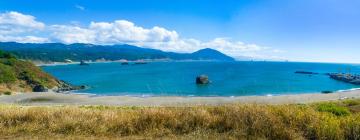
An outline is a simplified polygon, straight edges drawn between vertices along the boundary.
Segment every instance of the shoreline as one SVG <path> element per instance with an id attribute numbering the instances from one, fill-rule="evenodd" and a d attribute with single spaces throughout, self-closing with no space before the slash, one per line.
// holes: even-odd
<path id="1" fill-rule="evenodd" d="M 128 60 L 124 61 L 122 60 L 104 61 L 84 61 L 89 64 L 104 63 L 121 63 L 126 62 L 133 63 L 141 61 L 148 62 L 148 63 L 155 62 L 220 62 L 222 61 L 212 60 L 178 60 L 160 59 L 154 59 L 150 60 Z M 35 65 L 39 67 L 44 66 L 54 66 L 67 65 L 71 65 L 80 64 L 80 62 L 79 61 L 69 62 L 51 62 L 47 63 L 43 62 L 31 62 L 35 64 Z M 233 61 L 236 62 L 251 62 L 249 61 Z"/>
<path id="2" fill-rule="evenodd" d="M 0 96 L 0 104 L 20 105 L 37 106 L 71 105 L 97 105 L 120 106 L 184 106 L 207 105 L 215 105 L 238 104 L 297 104 L 318 102 L 325 101 L 331 101 L 349 99 L 360 99 L 360 90 L 358 89 L 356 90 L 352 90 L 332 93 L 328 94 L 314 93 L 298 94 L 288 95 L 266 96 L 245 96 L 223 97 L 219 96 L 213 97 L 187 96 L 154 96 L 146 97 L 124 96 L 95 96 L 86 94 L 78 93 L 56 93 L 52 92 L 34 93 L 21 93 L 13 95 L 7 96 Z"/>
<path id="3" fill-rule="evenodd" d="M 149 62 L 263 62 L 265 61 L 259 60 L 244 60 L 226 61 L 208 60 L 180 60 L 162 59 L 153 59 L 149 60 L 130 60 L 122 61 L 124 60 L 100 61 L 87 61 L 85 62 L 90 64 L 93 63 L 114 63 L 131 62 L 129 63 L 141 61 Z M 43 62 L 28 60 L 33 63 L 37 66 L 41 67 L 42 66 L 50 66 L 67 65 L 80 64 L 80 61 L 66 62 Z M 360 65 L 360 63 L 348 63 L 342 62 L 344 63 L 328 62 L 316 62 L 298 61 L 273 61 L 270 60 L 264 62 L 276 62 L 283 63 L 283 62 L 288 63 L 313 63 L 332 64 L 345 64 Z"/>
<path id="4" fill-rule="evenodd" d="M 253 97 L 262 96 L 284 96 L 293 95 L 312 94 L 330 94 L 346 92 L 355 91 L 359 91 L 360 93 L 360 86 L 359 88 L 355 88 L 343 89 L 334 91 L 331 93 L 312 92 L 296 92 L 278 93 L 272 93 L 260 95 L 230 95 L 226 96 L 216 95 L 203 96 L 189 95 L 170 95 L 172 94 L 166 95 L 161 95 L 143 94 L 136 94 L 132 93 L 130 94 L 112 95 L 100 95 L 95 93 L 77 92 L 75 91 L 77 90 L 71 91 L 59 92 L 55 92 L 53 93 L 67 94 L 86 95 L 93 97 L 111 96 L 115 96 L 136 97 L 142 98 L 155 97 L 206 97 L 222 97 L 227 98 L 240 97 L 255 96 Z M 54 91 L 49 91 L 52 92 Z"/>
<path id="5" fill-rule="evenodd" d="M 35 65 L 39 67 L 46 66 L 54 66 L 69 65 L 74 65 L 78 64 L 77 65 L 81 63 L 79 62 L 67 62 L 69 63 L 65 62 L 52 62 L 50 63 L 34 63 Z M 120 62 L 118 61 L 101 61 L 97 62 L 85 62 L 90 64 L 99 63 L 107 63 Z"/>

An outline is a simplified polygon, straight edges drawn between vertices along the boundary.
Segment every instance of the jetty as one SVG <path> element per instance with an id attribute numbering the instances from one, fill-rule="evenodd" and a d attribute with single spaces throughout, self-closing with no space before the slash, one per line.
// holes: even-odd
<path id="1" fill-rule="evenodd" d="M 341 81 L 352 84 L 359 85 L 360 85 L 360 75 L 351 74 L 337 73 L 328 73 L 327 75 L 331 76 L 329 77 L 335 80 Z"/>

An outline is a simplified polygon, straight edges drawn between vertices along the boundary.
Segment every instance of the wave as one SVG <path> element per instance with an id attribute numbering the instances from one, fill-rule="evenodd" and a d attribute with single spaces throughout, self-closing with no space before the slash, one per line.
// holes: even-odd
<path id="1" fill-rule="evenodd" d="M 78 92 L 67 92 L 70 94 L 84 95 L 87 95 L 91 97 L 94 96 L 100 96 L 97 94 L 92 93 Z"/>
<path id="2" fill-rule="evenodd" d="M 360 90 L 360 88 L 353 88 L 349 89 L 343 90 L 339 90 L 336 92 L 346 92 L 353 91 Z"/>
<path id="3" fill-rule="evenodd" d="M 167 95 L 159 94 L 161 95 L 142 93 L 131 93 L 127 92 L 115 93 L 103 94 L 93 93 L 89 93 L 78 91 L 76 92 L 68 92 L 71 94 L 87 95 L 92 97 L 107 96 L 117 96 L 136 97 L 142 98 L 157 97 L 162 97 L 166 96 L 171 97 L 225 97 L 232 98 L 246 96 L 265 96 L 269 97 L 287 95 L 306 94 L 313 94 L 317 92 L 305 92 L 297 93 L 299 92 L 289 93 L 271 93 L 263 94 L 245 95 L 210 95 L 202 96 L 191 94 L 175 95 L 177 94 L 165 94 Z M 352 89 L 338 90 L 334 92 L 348 92 L 353 91 L 360 90 L 360 88 L 350 88 Z"/>

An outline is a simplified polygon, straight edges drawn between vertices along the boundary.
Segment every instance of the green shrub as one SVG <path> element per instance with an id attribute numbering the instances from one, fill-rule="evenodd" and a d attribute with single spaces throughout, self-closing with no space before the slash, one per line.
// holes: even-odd
<path id="1" fill-rule="evenodd" d="M 31 63 L 26 61 L 19 61 L 19 60 L 12 63 L 14 69 L 17 74 L 17 77 L 18 79 L 26 81 L 28 84 L 33 85 L 42 85 L 42 86 L 51 88 L 57 85 L 58 84 L 55 79 L 55 78 L 48 74 L 44 72 L 38 67 L 37 67 Z"/>
<path id="2" fill-rule="evenodd" d="M 347 106 L 353 106 L 360 105 L 360 100 L 346 100 L 342 102 Z"/>
<path id="3" fill-rule="evenodd" d="M 15 81 L 16 81 L 16 77 L 15 73 L 12 68 L 6 65 L 0 63 L 0 83 L 11 83 Z"/>
<path id="4" fill-rule="evenodd" d="M 5 59 L 15 58 L 15 56 L 10 53 L 6 52 L 0 50 L 0 58 L 7 58 Z"/>
<path id="5" fill-rule="evenodd" d="M 4 91 L 4 95 L 9 95 L 13 94 L 9 91 L 6 91 L 5 93 Z"/>
<path id="6" fill-rule="evenodd" d="M 318 104 L 317 109 L 318 111 L 323 112 L 328 112 L 333 114 L 337 116 L 346 116 L 350 114 L 350 112 L 348 108 L 341 106 L 337 105 L 334 103 L 320 103 L 322 104 Z"/>

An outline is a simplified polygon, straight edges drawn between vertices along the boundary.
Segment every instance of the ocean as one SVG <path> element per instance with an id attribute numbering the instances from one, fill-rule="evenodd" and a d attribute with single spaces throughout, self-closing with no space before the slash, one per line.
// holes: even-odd
<path id="1" fill-rule="evenodd" d="M 98 95 L 146 96 L 244 96 L 248 95 L 273 96 L 287 94 L 312 93 L 324 91 L 332 91 L 347 90 L 356 88 L 360 88 L 360 86 L 349 84 L 331 79 L 323 73 L 340 72 L 347 72 L 360 74 L 360 65 L 352 64 L 309 63 L 291 62 L 152 62 L 145 64 L 136 64 L 122 65 L 121 63 L 113 62 L 111 63 L 93 63 L 87 66 L 81 66 L 76 64 L 49 66 L 43 66 L 42 69 L 60 79 L 75 85 L 88 85 L 88 89 L 77 91 L 79 93 L 86 93 Z M 208 75 L 209 79 L 211 83 L 207 85 L 196 85 L 195 80 L 197 76 L 202 74 Z M 295 74 L 294 71 L 305 71 L 318 72 L 318 75 L 313 75 Z"/>

